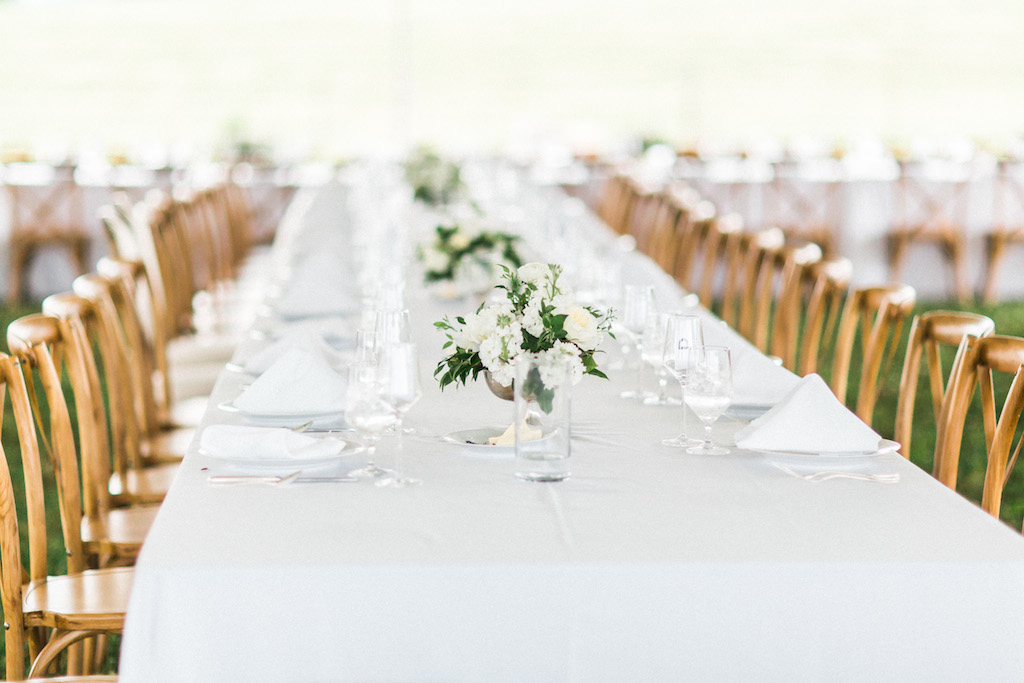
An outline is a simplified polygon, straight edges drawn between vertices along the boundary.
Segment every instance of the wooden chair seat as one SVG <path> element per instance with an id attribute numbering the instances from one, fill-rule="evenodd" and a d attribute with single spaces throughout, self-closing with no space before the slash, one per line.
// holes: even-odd
<path id="1" fill-rule="evenodd" d="M 160 503 L 164 498 L 179 469 L 179 465 L 175 462 L 149 467 L 128 469 L 123 478 L 118 472 L 112 473 L 110 480 L 110 494 L 118 501 L 130 504 L 143 504 Z"/>
<path id="2" fill-rule="evenodd" d="M 159 505 L 139 505 L 132 507 L 111 509 L 83 519 L 82 528 L 82 539 L 88 550 L 95 555 L 131 559 L 137 556 L 159 510 Z"/>
<path id="3" fill-rule="evenodd" d="M 116 631 L 122 629 L 135 569 L 128 567 L 120 567 L 97 570 L 87 570 L 79 574 L 48 577 L 40 581 L 29 582 L 24 589 L 23 603 L 27 625 L 72 630 Z"/>

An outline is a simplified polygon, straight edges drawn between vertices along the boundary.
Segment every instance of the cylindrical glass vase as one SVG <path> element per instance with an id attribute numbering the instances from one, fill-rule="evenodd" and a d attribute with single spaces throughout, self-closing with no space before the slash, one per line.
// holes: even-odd
<path id="1" fill-rule="evenodd" d="M 542 353 L 525 355 L 517 362 L 514 386 L 515 418 L 515 451 L 516 477 L 531 481 L 560 481 L 570 476 L 569 461 L 571 449 L 571 400 L 572 386 L 570 364 L 566 359 Z"/>

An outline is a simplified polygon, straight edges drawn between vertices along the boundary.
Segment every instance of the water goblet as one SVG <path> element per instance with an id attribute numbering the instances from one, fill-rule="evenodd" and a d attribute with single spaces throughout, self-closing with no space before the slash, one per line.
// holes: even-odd
<path id="1" fill-rule="evenodd" d="M 705 436 L 703 444 L 686 449 L 688 453 L 707 455 L 715 455 L 728 454 L 730 450 L 713 444 L 711 437 L 712 425 L 729 406 L 732 395 L 732 375 L 730 351 L 726 347 L 706 346 L 692 353 L 692 362 L 689 370 L 688 389 L 685 398 L 686 403 L 698 417 L 704 425 Z"/>
<path id="2" fill-rule="evenodd" d="M 691 356 L 694 350 L 703 347 L 703 338 L 701 320 L 698 316 L 674 314 L 669 316 L 666 325 L 666 330 L 662 353 L 662 362 L 667 371 L 679 382 L 681 392 L 682 430 L 678 436 L 663 440 L 664 445 L 675 447 L 687 447 L 701 443 L 700 440 L 689 438 L 686 434 L 686 399 L 688 376 L 688 371 L 691 365 Z"/>
<path id="3" fill-rule="evenodd" d="M 653 286 L 643 285 L 626 285 L 625 290 L 623 312 L 619 322 L 631 344 L 632 349 L 635 353 L 634 361 L 637 373 L 636 382 L 636 389 L 621 392 L 620 397 L 625 398 L 642 399 L 642 378 L 645 365 L 642 356 L 643 341 L 642 336 L 650 315 L 656 312 L 654 292 Z"/>
<path id="4" fill-rule="evenodd" d="M 389 477 L 380 480 L 376 483 L 381 486 L 407 486 L 421 483 L 416 479 L 405 477 L 403 470 L 404 448 L 404 434 L 414 431 L 403 427 L 404 417 L 422 395 L 419 373 L 418 354 L 416 345 L 411 343 L 398 343 L 384 346 L 380 351 L 378 362 L 378 369 L 382 376 L 383 393 L 389 403 L 396 411 L 397 419 L 392 429 L 398 435 L 394 469 L 394 473 Z"/>
<path id="5" fill-rule="evenodd" d="M 398 416 L 396 409 L 387 399 L 380 373 L 376 364 L 363 362 L 350 365 L 349 378 L 346 396 L 345 419 L 366 444 L 367 462 L 364 467 L 349 472 L 349 476 L 377 478 L 389 475 L 391 471 L 380 467 L 374 463 L 377 444 L 381 437 L 388 428 L 396 423 Z"/>
<path id="6" fill-rule="evenodd" d="M 643 401 L 645 405 L 661 406 L 668 405 L 682 405 L 682 400 L 667 396 L 669 373 L 663 362 L 663 350 L 668 320 L 675 313 L 660 312 L 650 315 L 643 336 L 642 357 L 647 366 L 653 369 L 657 375 L 659 390 L 657 395 L 652 394 L 646 395 Z"/>

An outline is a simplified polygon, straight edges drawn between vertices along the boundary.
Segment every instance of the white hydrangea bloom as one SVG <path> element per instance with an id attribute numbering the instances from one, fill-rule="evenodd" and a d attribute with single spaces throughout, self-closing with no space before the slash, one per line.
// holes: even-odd
<path id="1" fill-rule="evenodd" d="M 536 285 L 539 289 L 543 289 L 543 285 L 550 279 L 551 274 L 551 270 L 548 264 L 536 262 L 532 262 L 520 266 L 517 270 L 517 275 L 521 281 Z"/>
<path id="2" fill-rule="evenodd" d="M 522 322 L 522 328 L 535 337 L 539 337 L 543 332 L 544 328 L 541 316 L 541 309 L 542 305 L 540 299 L 536 297 L 529 302 L 524 310 Z"/>
<path id="3" fill-rule="evenodd" d="M 555 343 L 553 347 L 542 354 L 544 359 L 540 366 L 541 380 L 547 388 L 555 388 L 561 384 L 564 376 L 561 372 L 561 361 L 568 361 L 569 367 L 569 377 L 572 384 L 578 383 L 585 373 L 585 367 L 582 361 L 580 349 L 573 344 L 559 341 Z"/>

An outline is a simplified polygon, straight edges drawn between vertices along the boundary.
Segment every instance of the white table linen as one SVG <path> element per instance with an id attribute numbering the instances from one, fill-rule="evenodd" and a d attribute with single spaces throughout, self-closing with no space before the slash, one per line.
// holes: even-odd
<path id="1" fill-rule="evenodd" d="M 796 680 L 1015 680 L 1024 669 L 1024 539 L 894 453 L 863 462 L 864 470 L 899 472 L 898 486 L 843 480 L 814 484 L 779 473 L 762 454 L 738 450 L 726 456 L 694 456 L 659 444 L 679 431 L 679 407 L 649 408 L 617 398 L 636 378 L 632 372 L 611 373 L 611 382 L 587 376 L 574 392 L 571 479 L 540 485 L 516 480 L 512 461 L 438 439 L 450 431 L 511 422 L 512 405 L 492 396 L 482 382 L 441 392 L 429 377 L 444 341 L 430 324 L 456 306 L 410 294 L 411 324 L 420 347 L 425 394 L 409 416 L 420 435 L 406 439 L 405 470 L 423 484 L 399 490 L 363 484 L 213 488 L 205 477 L 226 471 L 192 449 L 187 455 L 140 556 L 122 648 L 122 681 L 443 680 L 447 681 Z M 680 292 L 650 262 L 633 254 L 622 256 L 628 278 L 655 283 L 662 308 L 680 305 Z M 210 406 L 237 396 L 244 378 L 222 372 Z M 237 423 L 238 417 L 210 409 L 203 423 Z M 716 332 L 738 352 L 751 347 L 723 327 Z M 714 430 L 725 441 L 740 423 L 723 418 Z M 377 460 L 389 465 L 394 446 L 383 442 Z M 364 462 L 358 454 L 338 465 L 339 473 Z M 788 373 L 778 369 L 762 382 L 785 383 Z"/>

